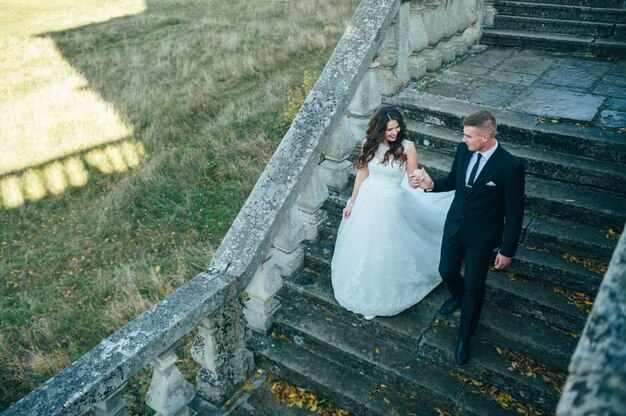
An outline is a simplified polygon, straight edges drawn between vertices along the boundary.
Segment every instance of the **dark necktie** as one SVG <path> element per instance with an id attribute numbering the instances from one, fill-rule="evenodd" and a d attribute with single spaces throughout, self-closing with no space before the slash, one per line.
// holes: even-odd
<path id="1" fill-rule="evenodd" d="M 482 156 L 481 153 L 477 153 L 477 159 L 470 173 L 470 175 L 467 184 L 467 188 L 471 188 L 474 183 L 475 178 L 477 173 L 480 162 Z"/>

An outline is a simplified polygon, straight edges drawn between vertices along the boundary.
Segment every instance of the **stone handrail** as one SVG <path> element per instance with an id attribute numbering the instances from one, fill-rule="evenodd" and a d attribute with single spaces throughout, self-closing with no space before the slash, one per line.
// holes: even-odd
<path id="1" fill-rule="evenodd" d="M 569 374 L 557 410 L 557 415 L 567 416 L 588 415 L 617 415 L 624 414 L 626 403 L 626 229 L 624 229 L 614 252 L 582 334 L 569 365 Z"/>
<path id="2" fill-rule="evenodd" d="M 483 0 L 362 0 L 329 61 L 212 259 L 209 268 L 128 324 L 4 412 L 2 416 L 27 415 L 80 415 L 92 410 L 99 416 L 127 415 L 121 393 L 129 378 L 149 364 L 155 368 L 145 402 L 160 415 L 193 415 L 188 405 L 196 394 L 217 407 L 225 402 L 253 369 L 253 358 L 245 343 L 245 330 L 267 331 L 279 305 L 275 295 L 282 285 L 282 279 L 302 269 L 304 256 L 301 244 L 306 239 L 315 239 L 323 216 L 320 208 L 328 196 L 328 188 L 342 188 L 347 182 L 350 163 L 347 159 L 364 134 L 363 124 L 381 101 L 381 96 L 394 94 L 406 86 L 410 78 L 415 79 L 462 54 L 481 37 Z M 198 333 L 191 350 L 192 358 L 202 366 L 196 378 L 196 392 L 177 369 L 174 348 L 179 339 L 197 328 Z M 321 154 L 325 162 L 319 164 Z"/>
<path id="3" fill-rule="evenodd" d="M 80 415 L 102 402 L 114 403 L 119 401 L 118 393 L 127 380 L 148 364 L 153 359 L 169 349 L 183 336 L 193 330 L 204 317 L 213 313 L 225 301 L 232 276 L 212 271 L 202 273 L 109 337 L 93 349 L 32 392 L 2 414 L 7 416 Z"/>

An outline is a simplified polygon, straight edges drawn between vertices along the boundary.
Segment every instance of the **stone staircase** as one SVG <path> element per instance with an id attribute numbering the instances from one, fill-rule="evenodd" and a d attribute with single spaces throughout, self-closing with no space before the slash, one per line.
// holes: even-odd
<path id="1" fill-rule="evenodd" d="M 438 316 L 436 310 L 449 295 L 442 284 L 421 302 L 399 316 L 365 321 L 338 306 L 332 294 L 330 264 L 341 211 L 350 189 L 333 190 L 324 207 L 327 216 L 316 241 L 305 244 L 305 269 L 286 281 L 279 294 L 281 309 L 277 312 L 270 337 L 255 334 L 249 339 L 257 364 L 280 377 L 312 391 L 357 415 L 482 415 L 553 414 L 567 373 L 566 368 L 603 275 L 599 267 L 607 264 L 616 242 L 606 236 L 610 229 L 621 231 L 626 217 L 626 149 L 617 132 L 573 125 L 553 129 L 530 123 L 523 114 L 503 111 L 496 114 L 500 142 L 525 162 L 527 172 L 526 209 L 522 242 L 511 268 L 504 272 L 490 271 L 483 314 L 472 347 L 471 363 L 460 368 L 453 359 L 459 311 L 448 317 Z M 409 138 L 416 144 L 420 161 L 434 178 L 448 172 L 460 134 L 462 116 L 468 111 L 468 103 L 408 89 L 387 101 L 400 107 L 408 122 Z"/>
<path id="2" fill-rule="evenodd" d="M 556 51 L 590 53 L 601 56 L 611 56 L 622 57 L 626 56 L 626 3 L 622 0 L 521 0 L 515 1 L 497 0 L 494 5 L 496 12 L 492 28 L 485 28 L 481 42 L 490 45 L 531 47 Z"/>

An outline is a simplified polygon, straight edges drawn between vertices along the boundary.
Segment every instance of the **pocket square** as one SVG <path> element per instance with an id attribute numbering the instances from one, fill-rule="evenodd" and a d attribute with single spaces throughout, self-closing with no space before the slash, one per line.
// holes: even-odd
<path id="1" fill-rule="evenodd" d="M 496 184 L 492 181 L 490 181 L 485 185 L 490 186 L 496 186 Z"/>

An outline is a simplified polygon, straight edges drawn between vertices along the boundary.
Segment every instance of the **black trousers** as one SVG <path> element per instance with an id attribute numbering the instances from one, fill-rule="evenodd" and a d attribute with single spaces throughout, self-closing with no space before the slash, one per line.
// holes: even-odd
<path id="1" fill-rule="evenodd" d="M 486 276 L 493 256 L 494 247 L 469 248 L 463 243 L 462 232 L 450 238 L 446 238 L 442 241 L 439 273 L 446 284 L 452 297 L 462 301 L 459 331 L 459 339 L 468 340 L 474 333 L 478 324 L 484 300 Z M 464 275 L 461 275 L 461 267 L 465 259 Z"/>

